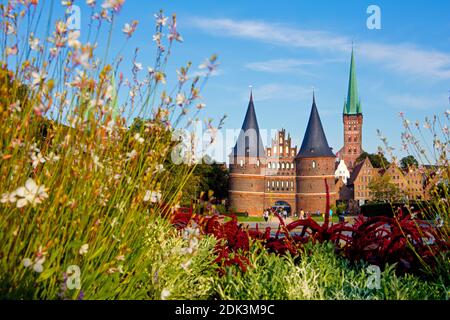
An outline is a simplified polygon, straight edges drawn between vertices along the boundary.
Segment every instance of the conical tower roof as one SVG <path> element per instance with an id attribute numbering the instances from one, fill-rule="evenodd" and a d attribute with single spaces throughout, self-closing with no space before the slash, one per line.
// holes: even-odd
<path id="1" fill-rule="evenodd" d="M 352 50 L 351 59 L 351 63 L 349 79 L 349 83 L 347 100 L 344 105 L 344 115 L 355 115 L 362 114 L 362 108 L 361 103 L 359 99 L 358 93 L 358 89 L 356 75 L 356 68 L 353 48 Z"/>
<path id="2" fill-rule="evenodd" d="M 233 149 L 232 156 L 247 157 L 258 157 L 260 158 L 265 157 L 265 150 L 263 142 L 260 133 L 256 114 L 253 99 L 253 95 L 251 92 L 250 99 L 247 111 L 242 128 L 235 146 Z"/>
<path id="3" fill-rule="evenodd" d="M 308 125 L 306 131 L 302 145 L 297 157 L 298 158 L 330 157 L 335 157 L 335 156 L 328 144 L 326 136 L 324 132 L 321 120 L 318 112 L 314 94 L 313 99 L 313 103 Z"/>

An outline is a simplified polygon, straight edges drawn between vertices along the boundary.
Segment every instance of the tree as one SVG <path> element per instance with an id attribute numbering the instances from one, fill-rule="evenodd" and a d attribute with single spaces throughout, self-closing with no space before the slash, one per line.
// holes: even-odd
<path id="1" fill-rule="evenodd" d="M 370 160 L 374 168 L 385 168 L 389 166 L 390 164 L 388 160 L 386 158 L 382 153 L 374 154 L 370 154 L 366 152 L 364 152 L 357 158 L 357 162 L 359 162 L 364 161 L 367 157 Z"/>
<path id="2" fill-rule="evenodd" d="M 418 162 L 415 158 L 414 156 L 410 155 L 401 159 L 400 164 L 402 169 L 405 170 L 412 166 L 418 167 L 419 163 Z"/>
<path id="3" fill-rule="evenodd" d="M 391 203 L 402 199 L 402 194 L 400 189 L 396 185 L 391 182 L 391 177 L 387 175 L 383 175 L 375 178 L 369 183 L 369 188 L 372 193 L 374 201 L 379 202 L 389 202 Z"/>
<path id="4" fill-rule="evenodd" d="M 212 164 L 203 163 L 195 165 L 193 172 L 183 189 L 182 205 L 187 205 L 198 200 L 208 201 L 212 200 L 211 196 L 217 200 L 223 200 L 228 197 L 229 177 L 229 173 L 227 168 L 225 165 L 211 161 L 208 159 L 205 161 Z M 183 164 L 177 167 L 189 167 L 187 164 Z"/>
<path id="5" fill-rule="evenodd" d="M 228 169 L 224 165 L 214 162 L 211 164 L 201 164 L 197 165 L 194 171 L 194 175 L 200 177 L 200 187 L 199 191 L 208 194 L 211 190 L 215 198 L 220 200 L 228 198 L 228 190 L 229 176 Z"/>

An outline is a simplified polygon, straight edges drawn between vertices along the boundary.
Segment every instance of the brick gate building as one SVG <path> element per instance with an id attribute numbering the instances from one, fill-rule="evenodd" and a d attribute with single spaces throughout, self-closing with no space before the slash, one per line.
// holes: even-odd
<path id="1" fill-rule="evenodd" d="M 297 147 L 292 145 L 291 138 L 284 129 L 278 132 L 270 148 L 265 149 L 262 141 L 253 100 L 252 94 L 242 128 L 234 148 L 230 156 L 230 186 L 229 190 L 230 204 L 237 212 L 247 212 L 251 215 L 261 215 L 265 208 L 274 206 L 276 202 L 283 201 L 290 206 L 293 213 L 303 210 L 313 212 L 325 210 L 326 198 L 325 180 L 327 180 L 330 189 L 331 203 L 335 202 L 336 198 L 335 187 L 335 156 L 327 141 L 314 97 L 309 121 L 301 149 L 297 153 Z"/>
<path id="2" fill-rule="evenodd" d="M 298 212 L 302 209 L 309 212 L 324 211 L 326 206 L 326 180 L 329 188 L 331 206 L 338 200 L 345 201 L 355 201 L 355 192 L 348 183 L 350 174 L 361 165 L 357 160 L 363 151 L 362 143 L 363 121 L 362 105 L 359 99 L 354 54 L 352 49 L 350 72 L 347 98 L 344 104 L 343 119 L 344 146 L 336 155 L 330 148 L 323 128 L 314 95 L 309 121 L 300 150 L 293 146 L 290 136 L 284 129 L 278 132 L 268 148 L 264 148 L 257 119 L 252 94 L 241 132 L 230 156 L 230 181 L 229 196 L 230 204 L 237 212 L 247 212 L 251 215 L 261 215 L 264 209 L 273 206 L 280 201 L 289 205 L 293 213 Z M 347 172 L 341 179 L 339 172 Z"/>

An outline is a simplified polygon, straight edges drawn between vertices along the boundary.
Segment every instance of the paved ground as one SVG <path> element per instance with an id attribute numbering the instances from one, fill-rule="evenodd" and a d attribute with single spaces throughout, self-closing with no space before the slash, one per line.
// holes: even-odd
<path id="1" fill-rule="evenodd" d="M 260 231 L 264 231 L 267 227 L 269 227 L 273 230 L 271 231 L 275 231 L 278 229 L 279 225 L 279 221 L 274 219 L 272 219 L 272 220 L 266 223 L 267 222 L 243 222 L 244 225 L 248 225 L 249 227 L 249 229 L 256 229 L 256 226 L 257 224 Z M 286 221 L 286 225 L 289 224 L 294 221 L 293 219 L 289 218 Z M 297 229 L 293 231 L 300 231 L 300 229 Z M 319 222 L 320 225 L 324 224 L 322 223 L 324 222 Z"/>

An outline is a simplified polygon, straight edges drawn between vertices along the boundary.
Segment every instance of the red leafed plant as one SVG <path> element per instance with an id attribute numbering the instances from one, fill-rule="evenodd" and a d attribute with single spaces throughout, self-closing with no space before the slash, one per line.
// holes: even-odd
<path id="1" fill-rule="evenodd" d="M 352 240 L 351 245 L 345 248 L 345 256 L 353 261 L 363 260 L 376 265 L 383 266 L 387 263 L 391 264 L 398 263 L 398 269 L 404 272 L 417 270 L 425 266 L 432 268 L 435 261 L 436 254 L 448 251 L 450 247 L 448 240 L 444 241 L 437 233 L 435 228 L 425 221 L 417 220 L 412 219 L 410 215 L 400 211 L 395 218 L 383 217 L 374 217 L 367 219 L 361 216 L 355 222 L 353 226 Z"/>
<path id="2" fill-rule="evenodd" d="M 264 239 L 266 246 L 270 251 L 282 254 L 289 252 L 294 255 L 300 254 L 302 247 L 302 245 L 310 241 L 322 243 L 328 241 L 332 241 L 338 248 L 349 245 L 351 242 L 351 238 L 348 234 L 354 230 L 351 226 L 344 223 L 330 225 L 329 216 L 330 206 L 329 187 L 327 182 L 325 179 L 325 184 L 327 196 L 325 219 L 324 223 L 321 225 L 312 219 L 294 221 L 286 226 L 284 221 L 278 213 L 274 213 L 280 221 L 279 228 L 274 238 L 270 237 L 270 232 L 266 232 L 264 236 L 255 232 L 251 234 L 258 239 Z M 300 230 L 300 233 L 294 233 L 295 230 Z"/>
<path id="3" fill-rule="evenodd" d="M 214 235 L 218 241 L 216 245 L 215 250 L 217 257 L 215 261 L 219 266 L 218 272 L 225 275 L 226 267 L 233 265 L 237 265 L 245 272 L 249 263 L 250 263 L 248 259 L 245 255 L 249 250 L 250 242 L 250 237 L 247 229 L 244 229 L 243 226 L 238 223 L 236 216 L 232 216 L 231 221 L 224 223 L 220 222 L 218 216 L 208 217 L 204 217 L 196 214 L 182 213 L 176 213 L 172 218 L 172 224 L 180 230 L 186 228 L 190 223 L 194 222 L 200 229 L 203 234 Z"/>
<path id="4" fill-rule="evenodd" d="M 221 222 L 218 216 L 206 217 L 188 212 L 178 212 L 172 216 L 172 224 L 179 229 L 184 229 L 193 222 L 199 227 L 203 234 L 214 235 L 218 240 L 215 250 L 217 255 L 215 262 L 219 264 L 219 273 L 224 274 L 228 266 L 237 265 L 245 272 L 250 262 L 246 255 L 248 253 L 251 239 L 261 241 L 268 251 L 282 255 L 289 253 L 296 257 L 301 257 L 303 245 L 309 241 L 321 243 L 329 241 L 335 244 L 337 251 L 353 262 L 361 260 L 383 267 L 387 263 L 391 264 L 396 263 L 400 271 L 415 271 L 424 266 L 433 267 L 437 253 L 449 252 L 450 246 L 448 239 L 442 239 L 437 233 L 435 228 L 426 222 L 412 219 L 411 216 L 400 211 L 395 218 L 381 217 L 366 218 L 360 215 L 353 224 L 342 223 L 331 225 L 329 219 L 330 204 L 329 187 L 325 179 L 327 199 L 324 223 L 321 225 L 310 218 L 306 220 L 299 220 L 286 225 L 280 214 L 273 212 L 280 222 L 277 232 L 273 236 L 270 227 L 261 232 L 257 224 L 256 230 L 250 230 L 239 223 L 235 215 L 231 216 L 231 220 L 225 223 Z"/>

